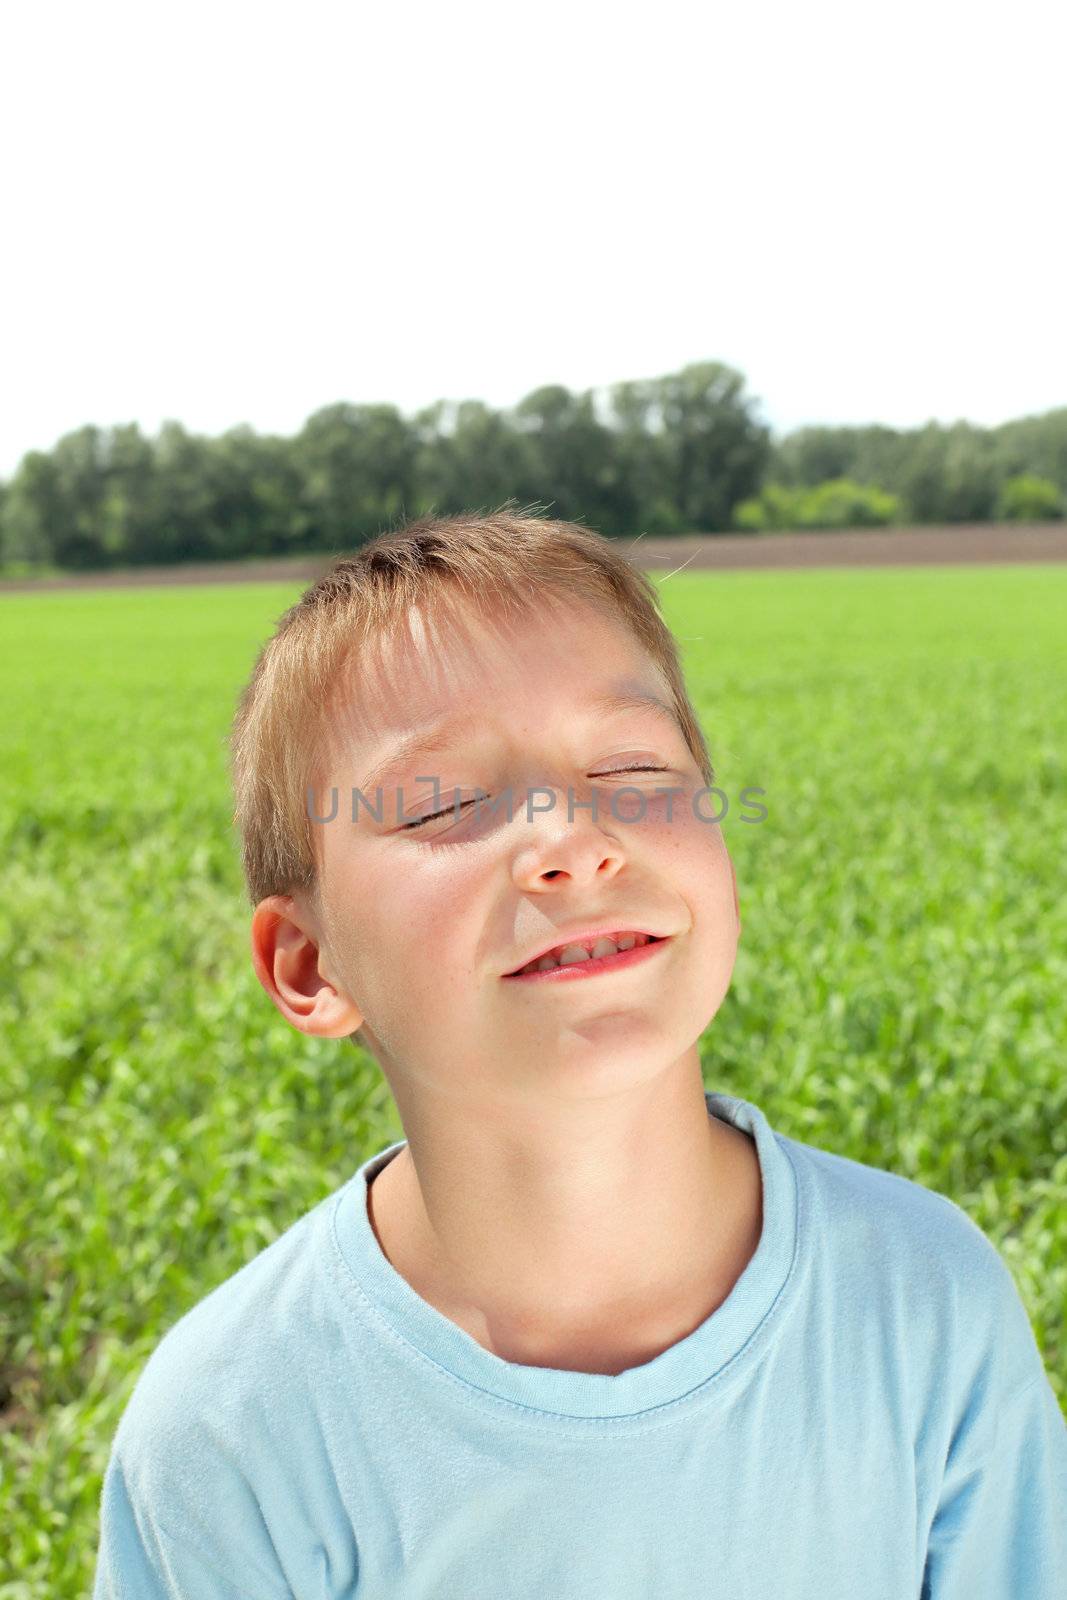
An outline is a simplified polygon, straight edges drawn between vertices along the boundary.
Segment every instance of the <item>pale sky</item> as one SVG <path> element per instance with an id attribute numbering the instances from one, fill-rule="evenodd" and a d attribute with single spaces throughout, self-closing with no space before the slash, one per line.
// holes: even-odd
<path id="1" fill-rule="evenodd" d="M 261 431 L 295 433 L 309 413 L 333 401 L 391 401 L 407 412 L 441 397 L 510 405 L 544 382 L 580 389 L 670 372 L 693 360 L 720 359 L 738 367 L 776 432 L 811 422 L 999 421 L 1067 404 L 1067 320 L 1064 316 L 1065 9 L 1060 0 L 915 0 L 697 5 L 463 0 L 423 4 L 93 2 L 4 8 L 0 108 L 0 477 L 74 427 L 136 420 L 151 433 L 169 416 L 208 434 L 245 421 Z"/>

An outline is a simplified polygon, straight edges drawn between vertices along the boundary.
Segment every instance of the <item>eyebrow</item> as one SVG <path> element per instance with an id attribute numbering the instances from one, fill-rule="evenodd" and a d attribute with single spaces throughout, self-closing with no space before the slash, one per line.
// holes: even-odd
<path id="1" fill-rule="evenodd" d="M 461 737 L 481 722 L 481 715 L 476 712 L 469 712 L 413 732 L 396 744 L 365 778 L 359 791 L 365 795 L 371 794 L 391 772 L 423 756 L 441 753 L 452 748 Z M 676 710 L 654 693 L 635 688 L 619 687 L 591 698 L 583 703 L 581 709 L 593 715 L 604 715 L 630 710 L 649 711 L 669 720 L 675 732 L 683 732 Z"/>

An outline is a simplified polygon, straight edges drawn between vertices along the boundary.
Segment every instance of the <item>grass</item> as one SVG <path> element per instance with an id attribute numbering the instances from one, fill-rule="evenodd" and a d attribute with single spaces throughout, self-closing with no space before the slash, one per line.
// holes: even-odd
<path id="1" fill-rule="evenodd" d="M 0 1180 L 0 1411 L 6 1557 L 0 1559 L 0 1600 L 86 1594 L 95 1564 L 98 1494 L 111 1437 L 141 1367 L 170 1324 L 403 1130 L 376 1066 L 347 1046 L 298 1035 L 272 1008 L 253 974 L 224 753 L 230 716 L 257 649 L 301 586 L 240 585 L 8 595 L 0 599 L 4 654 L 0 820 L 6 876 L 0 907 Z M 732 810 L 723 826 L 737 869 L 745 929 L 731 993 L 702 1043 L 706 1085 L 755 1100 L 781 1132 L 912 1178 L 957 1200 L 996 1243 L 1013 1271 L 1061 1404 L 1067 1405 L 1067 1081 L 1064 1074 L 1067 912 L 1058 855 L 1066 821 L 1065 565 L 675 575 L 661 589 L 724 790 L 761 785 L 769 818 L 753 827 Z"/>

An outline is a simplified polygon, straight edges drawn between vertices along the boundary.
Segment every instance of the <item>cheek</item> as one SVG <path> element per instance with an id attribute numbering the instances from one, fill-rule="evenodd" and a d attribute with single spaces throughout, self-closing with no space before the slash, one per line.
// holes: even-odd
<path id="1" fill-rule="evenodd" d="M 360 877 L 353 898 L 366 952 L 364 964 L 374 968 L 373 985 L 391 1008 L 400 1011 L 415 1028 L 429 1001 L 439 1020 L 465 992 L 461 980 L 473 971 L 473 944 L 484 921 L 484 885 L 475 864 L 465 851 L 428 853 L 423 859 L 392 860 L 370 868 Z M 441 1001 L 442 992 L 450 997 L 446 1008 Z"/>
<path id="2" fill-rule="evenodd" d="M 705 815 L 715 816 L 715 796 L 702 796 L 694 810 L 688 795 L 676 797 L 671 821 L 663 814 L 648 822 L 646 836 L 681 890 L 699 923 L 701 935 L 718 949 L 727 952 L 736 945 L 738 929 L 731 864 L 721 829 L 717 823 L 703 820 Z"/>
<path id="3" fill-rule="evenodd" d="M 671 796 L 649 796 L 643 820 L 632 824 L 635 829 L 641 829 L 657 848 L 699 863 L 705 868 L 723 866 L 729 875 L 729 868 L 720 828 L 717 822 L 716 794 L 704 795 L 693 787 Z M 635 799 L 633 813 L 636 817 L 637 803 Z"/>

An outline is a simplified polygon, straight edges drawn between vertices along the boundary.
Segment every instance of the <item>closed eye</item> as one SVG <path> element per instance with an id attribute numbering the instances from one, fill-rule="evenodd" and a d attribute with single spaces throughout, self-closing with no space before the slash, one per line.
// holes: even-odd
<path id="1" fill-rule="evenodd" d="M 647 765 L 633 765 L 617 769 L 611 769 L 605 773 L 594 775 L 597 776 L 605 776 L 628 772 L 665 772 L 670 769 L 661 766 Z"/>
<path id="2" fill-rule="evenodd" d="M 430 813 L 401 825 L 401 831 L 409 831 L 417 829 L 434 820 L 447 815 L 457 816 L 465 807 L 476 803 L 475 798 L 460 803 L 458 808 L 453 805 L 434 813 Z M 630 772 L 668 772 L 667 767 L 643 764 L 636 764 L 593 775 L 598 776 L 619 775 Z"/>
<path id="3" fill-rule="evenodd" d="M 454 804 L 435 813 L 428 814 L 401 825 L 401 831 L 416 829 L 435 819 L 448 815 L 455 815 L 466 806 L 474 804 L 475 800 L 469 800 L 461 803 L 458 809 Z"/>

